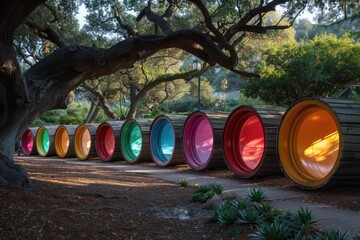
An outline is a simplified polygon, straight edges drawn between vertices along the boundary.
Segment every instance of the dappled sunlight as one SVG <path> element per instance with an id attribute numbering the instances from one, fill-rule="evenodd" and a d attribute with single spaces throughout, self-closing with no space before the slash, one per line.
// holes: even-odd
<path id="1" fill-rule="evenodd" d="M 57 161 L 55 158 L 50 161 L 40 158 L 34 159 L 29 158 L 27 159 L 18 159 L 17 161 L 24 166 L 29 169 L 29 174 L 32 180 L 74 187 L 85 187 L 90 185 L 122 187 L 129 187 L 144 188 L 154 186 L 172 186 L 173 184 L 164 182 L 160 183 L 157 181 L 144 181 L 144 173 L 147 174 L 146 170 L 138 172 L 134 170 L 127 170 L 123 169 L 119 172 L 119 168 L 124 166 L 118 165 L 111 163 L 106 166 L 100 164 L 92 163 L 94 165 L 89 165 L 90 163 L 86 165 L 82 164 L 84 162 L 72 161 Z M 125 172 L 129 174 L 124 174 Z"/>
<path id="2" fill-rule="evenodd" d="M 241 145 L 241 155 L 244 161 L 245 162 L 257 160 L 258 161 L 261 157 L 263 153 L 264 149 L 264 139 L 262 136 L 261 138 L 255 139 L 252 140 Z"/>
<path id="3" fill-rule="evenodd" d="M 331 170 L 333 168 L 336 161 L 339 150 L 339 133 L 336 131 L 322 138 L 315 141 L 308 147 L 304 151 L 304 156 L 306 157 L 301 159 L 301 163 L 318 176 L 321 177 L 325 177 Z"/>
<path id="4" fill-rule="evenodd" d="M 326 160 L 328 155 L 331 155 L 338 152 L 339 146 L 339 135 L 337 131 L 328 135 L 321 139 L 319 139 L 314 142 L 304 151 L 304 155 L 310 158 L 312 158 L 317 162 L 325 161 Z"/>
<path id="5" fill-rule="evenodd" d="M 297 152 L 297 163 L 302 171 L 311 178 L 320 179 L 326 177 L 331 171 L 336 163 L 339 151 L 340 137 L 335 123 L 331 115 L 324 110 L 316 108 L 314 109 L 310 108 L 303 114 L 307 117 L 303 118 L 296 130 L 294 145 L 294 152 Z"/>
<path id="6" fill-rule="evenodd" d="M 202 142 L 196 142 L 195 149 L 196 147 L 196 151 L 201 151 L 206 152 L 210 151 L 210 152 L 212 151 L 213 143 L 213 137 L 211 137 L 213 136 L 209 137 Z"/>

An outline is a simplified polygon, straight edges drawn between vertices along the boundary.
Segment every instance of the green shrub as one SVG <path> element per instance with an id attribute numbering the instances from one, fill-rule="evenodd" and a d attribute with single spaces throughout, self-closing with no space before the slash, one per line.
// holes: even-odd
<path id="1" fill-rule="evenodd" d="M 322 233 L 320 233 L 313 237 L 312 240 L 349 240 L 358 239 L 358 237 L 352 237 L 346 232 L 341 232 L 338 230 L 331 230 L 333 231 Z"/>
<path id="2" fill-rule="evenodd" d="M 189 184 L 187 179 L 180 179 L 179 182 L 180 186 L 185 187 L 187 187 Z"/>
<path id="3" fill-rule="evenodd" d="M 260 210 L 255 208 L 256 207 L 252 207 L 244 209 L 240 211 L 239 212 L 239 218 L 238 216 L 237 221 L 238 223 L 242 223 L 253 224 L 263 222 L 265 219 L 265 215 Z"/>
<path id="4" fill-rule="evenodd" d="M 251 192 L 247 194 L 247 197 L 250 201 L 259 203 L 266 199 L 265 192 L 260 188 L 253 188 L 249 191 Z"/>
<path id="5" fill-rule="evenodd" d="M 60 116 L 58 120 L 59 122 L 59 124 L 81 124 L 82 122 L 83 121 L 75 116 L 65 115 L 61 115 L 63 116 Z"/>
<path id="6" fill-rule="evenodd" d="M 195 193 L 192 194 L 192 200 L 195 201 L 201 202 L 205 202 L 210 199 L 216 194 L 221 194 L 223 190 L 223 186 L 220 184 L 216 183 L 212 183 L 210 184 L 197 186 Z"/>
<path id="7" fill-rule="evenodd" d="M 269 224 L 265 223 L 265 224 L 258 225 L 255 233 L 249 235 L 252 239 L 257 240 L 273 240 L 292 239 L 291 234 L 285 224 L 282 223 L 277 221 L 272 222 L 274 223 Z"/>
<path id="8" fill-rule="evenodd" d="M 192 201 L 196 202 L 200 202 L 203 203 L 212 198 L 215 194 L 215 192 L 213 191 L 209 191 L 204 193 L 202 192 L 196 192 L 192 194 Z"/>

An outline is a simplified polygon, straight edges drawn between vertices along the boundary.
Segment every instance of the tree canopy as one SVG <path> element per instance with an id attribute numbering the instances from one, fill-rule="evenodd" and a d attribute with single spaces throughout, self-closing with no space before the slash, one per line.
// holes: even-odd
<path id="1" fill-rule="evenodd" d="M 360 83 L 360 44 L 346 35 L 338 39 L 335 35 L 328 35 L 324 34 L 316 36 L 313 40 L 304 43 L 299 43 L 293 42 L 282 47 L 272 46 L 265 51 L 266 58 L 259 67 L 261 78 L 248 82 L 245 88 L 245 96 L 258 97 L 267 102 L 278 105 L 289 105 L 300 99 L 310 97 L 328 97 L 352 84 Z"/>
<path id="2" fill-rule="evenodd" d="M 102 77 L 123 70 L 132 69 L 137 62 L 144 60 L 164 49 L 180 49 L 193 55 L 212 66 L 217 64 L 231 71 L 247 77 L 259 76 L 256 72 L 243 66 L 239 57 L 249 34 L 265 34 L 271 31 L 288 29 L 306 6 L 318 6 L 324 9 L 329 6 L 338 6 L 342 9 L 346 0 L 311 0 L 302 2 L 297 0 L 251 0 L 244 1 L 192 0 L 188 1 L 178 0 L 157 1 L 153 0 L 146 1 L 128 0 L 121 1 L 113 0 L 90 1 L 80 0 L 11 0 L 0 1 L 0 107 L 1 111 L 0 124 L 0 182 L 5 185 L 18 186 L 27 186 L 30 181 L 24 169 L 13 162 L 13 154 L 15 142 L 34 119 L 47 110 L 66 107 L 72 97 L 69 92 L 87 80 Z M 30 48 L 23 60 L 31 62 L 31 58 L 36 59 L 37 62 L 25 71 L 20 66 L 15 47 L 24 48 L 31 45 L 22 45 L 25 40 L 31 42 L 24 31 L 22 38 L 15 39 L 15 33 L 20 30 L 23 23 L 43 40 L 33 38 L 44 46 L 39 53 Z M 78 26 L 74 17 L 81 3 L 89 9 L 88 23 L 84 34 L 93 36 L 88 38 L 83 35 L 73 35 L 70 27 Z M 267 13 L 274 11 L 278 5 L 284 8 L 278 21 L 265 21 Z M 109 38 L 109 33 L 101 30 L 112 29 L 117 38 Z M 55 14 L 52 8 L 60 8 L 62 14 Z M 100 46 L 95 40 L 102 40 Z M 62 28 L 63 36 L 58 34 Z M 101 24 L 94 20 L 99 19 Z"/>

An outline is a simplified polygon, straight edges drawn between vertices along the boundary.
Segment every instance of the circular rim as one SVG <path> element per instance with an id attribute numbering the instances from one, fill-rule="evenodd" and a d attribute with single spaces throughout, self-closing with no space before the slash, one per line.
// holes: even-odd
<path id="1" fill-rule="evenodd" d="M 21 152 L 25 155 L 29 155 L 32 153 L 34 146 L 34 136 L 31 130 L 29 129 L 27 129 L 23 134 L 20 139 L 20 146 Z"/>
<path id="2" fill-rule="evenodd" d="M 56 131 L 55 134 L 55 148 L 57 156 L 62 158 L 65 157 L 69 150 L 70 141 L 70 137 L 67 128 L 64 126 L 59 126 Z"/>
<path id="3" fill-rule="evenodd" d="M 224 128 L 224 139 L 223 143 L 225 160 L 229 168 L 240 177 L 250 177 L 255 174 L 261 165 L 265 154 L 266 140 L 264 126 L 260 117 L 255 108 L 247 106 L 240 106 L 232 111 L 228 118 Z"/>
<path id="4" fill-rule="evenodd" d="M 202 112 L 197 111 L 188 116 L 185 122 L 183 132 L 183 150 L 186 162 L 192 169 L 197 170 L 204 170 L 209 164 L 211 160 L 213 153 L 213 147 L 214 135 L 212 125 L 210 120 L 206 114 Z"/>
<path id="5" fill-rule="evenodd" d="M 161 115 L 154 119 L 150 129 L 150 149 L 152 157 L 156 164 L 163 166 L 167 166 L 171 161 L 173 157 L 176 145 L 175 138 L 175 132 L 174 127 L 172 121 L 167 116 Z"/>
<path id="6" fill-rule="evenodd" d="M 140 126 L 139 125 L 134 119 L 130 119 L 123 123 L 120 135 L 121 137 L 121 147 L 123 156 L 126 161 L 131 162 L 136 162 L 138 159 L 142 150 L 142 146 L 143 138 Z"/>
<path id="7" fill-rule="evenodd" d="M 78 159 L 79 158 L 80 160 L 84 160 L 88 158 L 92 144 L 91 134 L 89 128 L 85 125 L 79 125 L 75 132 L 74 143 L 75 153 Z"/>
<path id="8" fill-rule="evenodd" d="M 103 123 L 98 127 L 96 135 L 96 150 L 97 154 L 101 160 L 107 161 L 111 160 L 115 150 L 116 142 L 115 138 L 115 134 L 111 126 L 107 123 Z"/>
<path id="9" fill-rule="evenodd" d="M 47 155 L 50 148 L 50 138 L 48 130 L 44 127 L 40 127 L 37 132 L 36 137 L 36 145 L 38 153 L 42 156 L 46 156 Z"/>
<path id="10" fill-rule="evenodd" d="M 317 188 L 322 186 L 327 183 L 335 172 L 339 165 L 341 156 L 342 142 L 341 129 L 337 117 L 330 107 L 325 103 L 318 100 L 304 100 L 293 105 L 284 115 L 279 128 L 278 145 L 279 156 L 281 165 L 286 174 L 294 183 L 303 188 Z"/>

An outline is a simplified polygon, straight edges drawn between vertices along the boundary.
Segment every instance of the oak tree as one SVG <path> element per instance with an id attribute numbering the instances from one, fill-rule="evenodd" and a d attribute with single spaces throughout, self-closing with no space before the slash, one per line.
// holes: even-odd
<path id="1" fill-rule="evenodd" d="M 125 20 L 120 13 L 115 19 L 127 37 L 119 38 L 118 42 L 109 47 L 100 47 L 88 45 L 81 45 L 74 42 L 54 49 L 26 71 L 22 71 L 17 58 L 14 43 L 15 32 L 28 18 L 35 9 L 46 2 L 46 0 L 2 0 L 0 4 L 0 154 L 0 184 L 16 187 L 25 187 L 30 185 L 30 180 L 25 168 L 14 163 L 13 156 L 15 143 L 33 120 L 45 111 L 58 108 L 65 108 L 68 102 L 67 97 L 70 91 L 88 79 L 108 75 L 123 69 L 131 68 L 135 63 L 152 55 L 163 49 L 175 48 L 183 50 L 197 57 L 210 65 L 217 64 L 239 74 L 250 77 L 258 74 L 246 72 L 238 63 L 238 55 L 236 49 L 249 33 L 263 34 L 269 31 L 286 29 L 290 27 L 294 20 L 307 4 L 320 4 L 326 2 L 334 2 L 334 0 L 323 1 L 317 0 L 304 1 L 298 0 L 248 0 L 244 1 L 192 0 L 166 0 L 159 1 L 151 0 L 147 2 L 134 0 L 124 1 L 117 1 L 113 0 L 97 2 L 99 10 L 103 3 L 113 3 L 111 7 L 107 12 L 116 11 L 131 11 Z M 285 25 L 281 22 L 270 23 L 263 20 L 266 13 L 277 10 L 275 8 L 280 5 L 284 5 L 283 17 L 288 19 Z M 137 28 L 139 21 L 154 25 L 156 30 L 154 35 Z M 43 26 L 39 31 L 52 41 L 61 40 L 49 28 Z M 187 17 L 186 21 L 191 23 L 191 27 L 181 28 L 179 24 L 175 29 L 171 21 L 179 21 L 183 16 Z M 68 1 L 61 0 L 62 3 L 79 4 L 76 0 Z M 185 12 L 194 11 L 193 18 L 189 19 Z M 82 1 L 91 5 L 94 1 Z M 126 8 L 131 3 L 132 8 Z"/>

